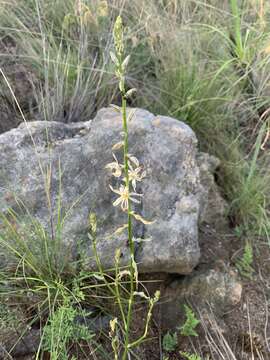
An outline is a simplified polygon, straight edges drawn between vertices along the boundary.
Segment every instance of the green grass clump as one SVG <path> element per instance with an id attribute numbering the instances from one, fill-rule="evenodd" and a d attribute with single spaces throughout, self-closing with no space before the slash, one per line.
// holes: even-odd
<path id="1" fill-rule="evenodd" d="M 16 43 L 16 54 L 28 73 L 28 80 L 32 87 L 32 99 L 29 98 L 30 108 L 25 110 L 29 117 L 35 116 L 40 119 L 52 120 L 68 122 L 89 120 L 89 118 L 97 109 L 111 101 L 115 92 L 112 80 L 111 63 L 109 55 L 112 40 L 109 34 L 110 28 L 108 9 L 99 2 L 87 3 L 70 0 L 64 1 L 42 1 L 6 2 L 0 11 L 1 26 L 0 35 L 4 38 L 8 35 L 8 41 Z"/>

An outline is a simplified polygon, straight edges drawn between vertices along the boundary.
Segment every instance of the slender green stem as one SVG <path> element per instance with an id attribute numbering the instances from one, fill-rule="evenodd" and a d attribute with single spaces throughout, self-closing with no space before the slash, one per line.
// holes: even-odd
<path id="1" fill-rule="evenodd" d="M 132 260 L 134 257 L 134 245 L 132 237 L 132 220 L 130 199 L 128 199 L 128 208 L 127 212 L 128 218 L 128 240 L 130 252 L 130 295 L 128 306 L 128 310 L 125 329 L 125 338 L 124 351 L 122 359 L 126 360 L 128 352 L 129 344 L 129 338 L 130 326 L 132 318 L 132 308 L 134 300 L 134 270 Z M 124 142 L 124 167 L 126 187 L 130 190 L 129 175 L 128 170 L 128 128 L 127 119 L 126 100 L 125 95 L 122 95 L 122 116 L 123 120 Z M 122 78 L 122 89 L 124 89 L 124 81 Z"/>
<path id="2" fill-rule="evenodd" d="M 115 269 L 115 288 L 117 301 L 120 311 L 122 318 L 123 324 L 124 322 L 124 326 L 126 329 L 127 324 L 125 315 L 123 306 L 121 300 L 121 296 L 119 290 L 119 281 L 118 277 L 119 273 L 119 259 L 117 259 L 115 265 L 116 266 Z"/>
<path id="3" fill-rule="evenodd" d="M 127 186 L 129 193 L 130 191 L 129 175 L 128 170 L 128 131 L 127 120 L 126 101 L 125 96 L 122 96 L 122 100 L 123 120 L 124 140 L 124 166 L 125 176 L 126 188 Z M 132 238 L 132 223 L 131 204 L 130 199 L 128 199 L 128 240 L 131 254 L 134 255 L 134 244 Z"/>
<path id="4" fill-rule="evenodd" d="M 128 346 L 130 348 L 138 346 L 143 341 L 146 339 L 148 332 L 149 324 L 151 319 L 153 306 L 154 306 L 154 302 L 151 302 L 150 305 L 147 316 L 147 321 L 146 319 L 145 327 L 143 335 Z"/>

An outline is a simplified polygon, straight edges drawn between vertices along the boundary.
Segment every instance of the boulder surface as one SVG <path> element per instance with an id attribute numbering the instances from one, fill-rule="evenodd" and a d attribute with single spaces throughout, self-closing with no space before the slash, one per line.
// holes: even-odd
<path id="1" fill-rule="evenodd" d="M 121 140 L 121 116 L 114 108 L 106 108 L 100 110 L 94 119 L 87 122 L 67 124 L 43 121 L 29 122 L 0 135 L 0 212 L 5 213 L 10 209 L 17 211 L 26 211 L 39 220 L 52 236 L 55 232 L 50 227 L 55 227 L 60 213 L 62 220 L 62 241 L 72 252 L 72 256 L 76 257 L 81 250 L 87 255 L 85 267 L 96 269 L 91 240 L 88 235 L 89 227 L 89 212 L 95 212 L 98 220 L 97 243 L 98 253 L 105 268 L 113 268 L 115 251 L 120 248 L 122 264 L 127 264 L 129 257 L 126 235 L 111 236 L 117 228 L 126 222 L 125 215 L 119 208 L 112 205 L 117 196 L 109 187 L 118 188 L 121 182 L 113 177 L 105 166 L 113 161 L 112 146 Z M 200 249 L 198 243 L 198 225 L 200 214 L 205 207 L 205 201 L 209 189 L 200 180 L 200 169 L 202 165 L 197 163 L 198 153 L 196 136 L 189 126 L 175 119 L 164 116 L 155 116 L 149 112 L 141 109 L 136 109 L 135 114 L 129 122 L 129 131 L 130 153 L 136 156 L 148 174 L 142 181 L 137 183 L 137 192 L 143 195 L 141 203 L 135 206 L 135 211 L 147 219 L 154 220 L 152 225 L 144 225 L 138 222 L 134 227 L 134 237 L 148 241 L 136 242 L 136 259 L 140 271 L 146 273 L 161 272 L 187 274 L 197 265 L 200 255 Z M 115 150 L 115 155 L 121 163 L 121 151 Z"/>

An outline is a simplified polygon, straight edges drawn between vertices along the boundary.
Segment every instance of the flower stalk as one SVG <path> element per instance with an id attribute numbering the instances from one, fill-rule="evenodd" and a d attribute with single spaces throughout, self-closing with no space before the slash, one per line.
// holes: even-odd
<path id="1" fill-rule="evenodd" d="M 111 191 L 119 196 L 113 203 L 113 206 L 120 206 L 121 210 L 126 214 L 127 218 L 126 224 L 117 229 L 118 232 L 127 231 L 127 235 L 129 250 L 129 263 L 128 270 L 121 271 L 119 266 L 120 256 L 120 251 L 117 251 L 116 258 L 115 285 L 117 298 L 123 323 L 123 344 L 122 360 L 126 360 L 129 355 L 130 349 L 137 346 L 147 337 L 148 328 L 154 304 L 158 301 L 159 293 L 156 293 L 153 300 L 145 295 L 143 296 L 148 302 L 148 312 L 144 332 L 138 339 L 131 339 L 130 333 L 132 320 L 133 309 L 135 301 L 135 297 L 143 293 L 138 292 L 138 274 L 137 265 L 135 259 L 135 248 L 134 244 L 136 239 L 133 235 L 133 220 L 142 222 L 145 226 L 152 223 L 146 220 L 132 209 L 132 203 L 140 203 L 141 199 L 143 195 L 136 192 L 136 182 L 140 182 L 146 175 L 137 158 L 129 153 L 128 124 L 134 114 L 134 110 L 127 114 L 127 100 L 135 91 L 135 89 L 126 90 L 125 81 L 126 70 L 130 56 L 124 57 L 124 42 L 123 40 L 124 30 L 121 17 L 119 15 L 114 26 L 113 36 L 114 40 L 115 53 L 111 52 L 111 58 L 115 66 L 115 73 L 118 79 L 119 88 L 121 95 L 121 108 L 113 106 L 122 116 L 122 128 L 123 140 L 114 145 L 112 149 L 116 151 L 122 149 L 123 153 L 123 165 L 118 161 L 117 157 L 113 152 L 114 161 L 106 166 L 113 176 L 122 182 L 117 190 L 110 186 Z M 125 314 L 120 298 L 119 287 L 119 281 L 126 275 L 129 279 L 129 286 L 127 306 Z M 115 352 L 115 343 L 113 347 Z"/>
<path id="2" fill-rule="evenodd" d="M 125 360 L 127 357 L 129 345 L 129 338 L 130 326 L 132 318 L 132 310 L 134 299 L 134 269 L 132 261 L 134 257 L 134 245 L 132 231 L 132 216 L 130 192 L 129 169 L 129 160 L 128 156 L 129 150 L 128 135 L 127 112 L 127 103 L 125 87 L 125 69 L 127 65 L 129 57 L 123 59 L 124 52 L 123 33 L 123 26 L 121 17 L 118 17 L 115 24 L 114 29 L 115 56 L 112 55 L 112 59 L 115 63 L 116 67 L 116 75 L 119 80 L 119 88 L 121 93 L 122 107 L 122 125 L 124 136 L 123 156 L 124 164 L 124 174 L 125 188 L 127 193 L 126 206 L 127 215 L 128 233 L 128 241 L 130 252 L 130 297 L 128 303 L 128 309 L 127 318 L 125 324 L 125 330 L 124 351 L 122 359 Z"/>

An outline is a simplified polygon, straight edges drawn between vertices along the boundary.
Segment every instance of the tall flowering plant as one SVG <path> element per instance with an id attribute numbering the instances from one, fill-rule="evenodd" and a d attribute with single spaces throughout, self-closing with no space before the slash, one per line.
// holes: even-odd
<path id="1" fill-rule="evenodd" d="M 136 89 L 126 90 L 125 81 L 125 76 L 130 57 L 129 55 L 125 57 L 124 50 L 124 29 L 121 18 L 119 15 L 114 26 L 113 35 L 115 52 L 111 52 L 111 58 L 115 66 L 115 73 L 118 80 L 119 88 L 121 95 L 122 103 L 121 107 L 113 106 L 122 115 L 122 123 L 121 140 L 114 145 L 112 149 L 113 161 L 105 166 L 119 181 L 119 188 L 114 188 L 110 186 L 111 191 L 117 196 L 113 202 L 113 206 L 118 207 L 126 214 L 126 223 L 117 229 L 116 233 L 126 232 L 128 241 L 130 258 L 128 267 L 122 271 L 119 266 L 121 250 L 117 251 L 115 255 L 115 276 L 113 285 L 106 281 L 99 258 L 98 259 L 95 243 L 95 236 L 91 236 L 94 240 L 94 248 L 99 268 L 108 287 L 115 297 L 120 311 L 120 319 L 116 318 L 110 322 L 110 334 L 115 360 L 119 359 L 126 360 L 130 353 L 130 350 L 140 345 L 147 335 L 153 307 L 160 297 L 157 291 L 152 299 L 142 291 L 138 291 L 138 274 L 137 265 L 135 259 L 135 241 L 137 241 L 133 235 L 133 221 L 139 221 L 146 225 L 151 223 L 133 210 L 133 205 L 142 202 L 143 194 L 137 192 L 137 183 L 144 180 L 146 173 L 136 157 L 129 153 L 128 124 L 135 111 L 131 111 L 127 115 L 127 100 L 135 91 Z M 148 310 L 143 333 L 138 339 L 132 339 L 130 333 L 135 300 L 138 296 L 144 299 L 148 302 Z M 120 292 L 122 286 L 120 283 L 123 277 L 128 277 L 128 299 L 123 299 Z M 96 221 L 94 216 L 92 215 L 90 222 L 92 233 L 96 231 Z M 122 150 L 121 163 L 115 153 Z"/>

